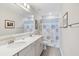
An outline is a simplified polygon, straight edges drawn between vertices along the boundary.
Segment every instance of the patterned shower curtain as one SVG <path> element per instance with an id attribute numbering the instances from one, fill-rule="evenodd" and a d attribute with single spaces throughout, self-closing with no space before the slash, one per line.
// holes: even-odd
<path id="1" fill-rule="evenodd" d="M 43 19 L 42 24 L 42 30 L 43 40 L 44 44 L 48 45 L 46 46 L 59 47 L 59 27 L 58 18 L 54 18 L 56 19 Z"/>

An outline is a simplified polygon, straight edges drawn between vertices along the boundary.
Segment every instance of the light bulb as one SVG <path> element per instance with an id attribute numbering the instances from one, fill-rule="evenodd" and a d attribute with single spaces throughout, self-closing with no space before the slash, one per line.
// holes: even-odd
<path id="1" fill-rule="evenodd" d="M 24 3 L 25 8 L 26 7 L 26 3 Z"/>
<path id="2" fill-rule="evenodd" d="M 30 9 L 30 5 L 27 4 L 27 8 Z"/>

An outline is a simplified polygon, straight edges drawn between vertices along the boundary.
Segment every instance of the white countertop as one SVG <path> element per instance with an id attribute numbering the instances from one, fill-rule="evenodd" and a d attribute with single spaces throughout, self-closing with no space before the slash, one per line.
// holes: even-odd
<path id="1" fill-rule="evenodd" d="M 25 38 L 24 40 L 19 40 L 14 43 L 8 44 L 7 44 L 0 46 L 0 56 L 13 56 L 14 55 L 23 49 L 37 40 L 41 37 L 43 36 L 40 35 L 33 35 L 35 36 Z"/>

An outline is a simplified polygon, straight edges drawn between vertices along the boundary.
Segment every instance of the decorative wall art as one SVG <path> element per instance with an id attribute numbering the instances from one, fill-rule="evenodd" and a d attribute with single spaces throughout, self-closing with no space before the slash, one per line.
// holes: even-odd
<path id="1" fill-rule="evenodd" d="M 63 27 L 66 28 L 68 27 L 68 12 L 66 12 L 63 17 Z"/>
<path id="2" fill-rule="evenodd" d="M 15 28 L 15 21 L 9 20 L 5 20 L 5 27 L 6 29 L 10 29 Z"/>

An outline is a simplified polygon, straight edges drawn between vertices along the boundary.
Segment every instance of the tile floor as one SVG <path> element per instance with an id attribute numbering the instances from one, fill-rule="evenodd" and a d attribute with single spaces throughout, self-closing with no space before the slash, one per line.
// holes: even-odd
<path id="1" fill-rule="evenodd" d="M 42 56 L 61 56 L 59 48 L 47 47 L 47 49 L 45 51 L 44 49 L 41 55 Z"/>

